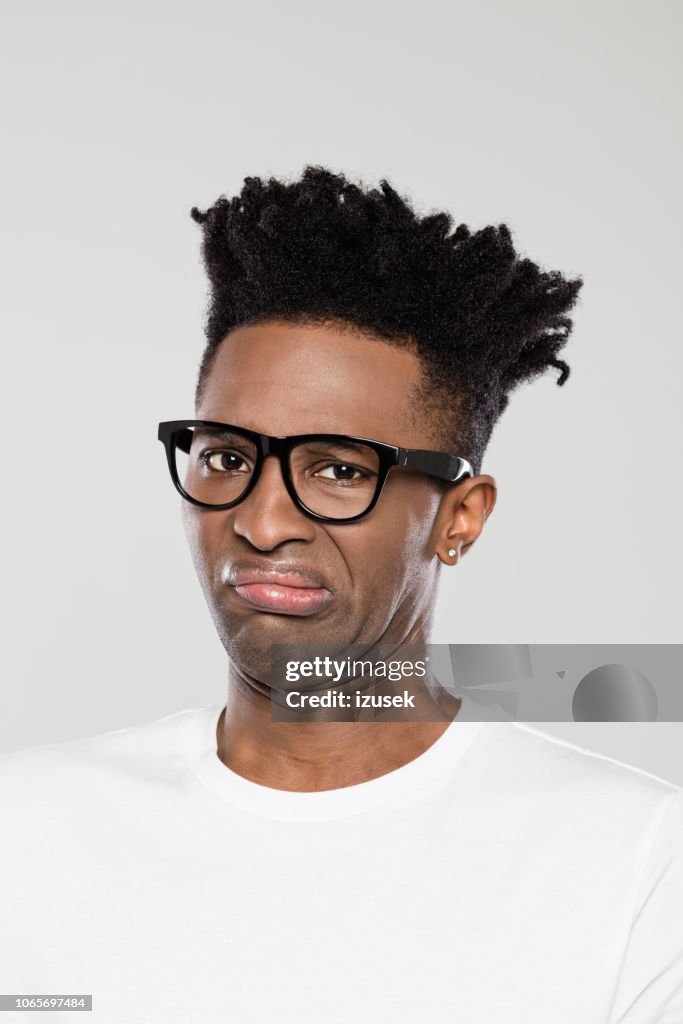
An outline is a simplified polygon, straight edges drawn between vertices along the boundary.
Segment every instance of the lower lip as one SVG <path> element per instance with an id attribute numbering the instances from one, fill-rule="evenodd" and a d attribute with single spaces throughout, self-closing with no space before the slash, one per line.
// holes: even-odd
<path id="1" fill-rule="evenodd" d="M 271 583 L 250 583 L 233 587 L 235 592 L 254 607 L 269 611 L 305 616 L 313 614 L 326 604 L 332 595 L 326 588 L 303 588 L 287 586 Z"/>

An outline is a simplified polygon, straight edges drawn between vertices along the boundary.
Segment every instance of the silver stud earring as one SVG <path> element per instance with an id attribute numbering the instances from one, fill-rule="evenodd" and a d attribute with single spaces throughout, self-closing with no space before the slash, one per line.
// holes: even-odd
<path id="1" fill-rule="evenodd" d="M 457 553 L 455 549 L 451 548 L 448 551 L 448 556 L 450 557 L 454 557 L 456 554 Z"/>

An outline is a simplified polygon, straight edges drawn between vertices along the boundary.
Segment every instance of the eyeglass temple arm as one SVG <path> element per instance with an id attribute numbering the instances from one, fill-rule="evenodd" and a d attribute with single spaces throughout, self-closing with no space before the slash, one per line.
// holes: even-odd
<path id="1" fill-rule="evenodd" d="M 473 476 L 473 470 L 469 462 L 463 458 L 442 453 L 420 450 L 399 449 L 398 465 L 422 471 L 439 478 L 455 482 L 461 479 Z"/>

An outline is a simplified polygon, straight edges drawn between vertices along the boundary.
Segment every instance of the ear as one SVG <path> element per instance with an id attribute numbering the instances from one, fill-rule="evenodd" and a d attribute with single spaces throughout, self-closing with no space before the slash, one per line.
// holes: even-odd
<path id="1" fill-rule="evenodd" d="M 497 486 L 494 478 L 489 475 L 480 475 L 467 479 L 448 488 L 443 495 L 434 523 L 431 538 L 433 552 L 445 565 L 454 565 L 466 553 L 482 532 L 485 522 L 493 510 L 497 497 Z"/>

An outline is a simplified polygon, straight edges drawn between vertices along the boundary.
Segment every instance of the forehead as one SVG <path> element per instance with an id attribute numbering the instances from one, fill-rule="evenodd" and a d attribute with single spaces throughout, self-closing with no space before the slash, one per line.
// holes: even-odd
<path id="1" fill-rule="evenodd" d="M 219 347 L 207 379 L 204 397 L 196 412 L 198 418 L 228 422 L 273 435 L 315 432 L 348 433 L 416 447 L 429 444 L 430 431 L 421 426 L 420 410 L 416 408 L 413 390 L 420 379 L 420 361 L 413 351 L 384 342 L 371 335 L 360 335 L 332 326 L 301 326 L 272 321 L 262 324 L 237 328 L 228 334 Z"/>

